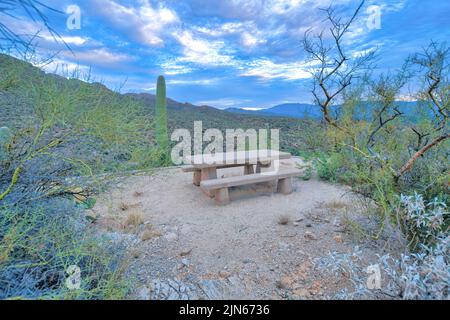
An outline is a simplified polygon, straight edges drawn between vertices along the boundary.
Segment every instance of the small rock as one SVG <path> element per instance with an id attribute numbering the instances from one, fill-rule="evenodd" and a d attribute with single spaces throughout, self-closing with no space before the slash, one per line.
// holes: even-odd
<path id="1" fill-rule="evenodd" d="M 150 300 L 150 291 L 146 286 L 142 286 L 144 287 L 139 288 L 136 293 L 138 301 L 139 300 Z"/>
<path id="2" fill-rule="evenodd" d="M 298 222 L 294 222 L 293 225 L 294 226 L 299 226 L 299 223 Z"/>
<path id="3" fill-rule="evenodd" d="M 168 241 L 176 241 L 178 238 L 177 234 L 172 232 L 170 232 L 168 233 L 163 237 Z"/>
<path id="4" fill-rule="evenodd" d="M 312 224 L 311 223 L 307 223 L 305 226 L 309 228 L 313 227 L 312 226 Z"/>
<path id="5" fill-rule="evenodd" d="M 310 287 L 309 288 L 309 293 L 312 295 L 321 295 L 322 293 L 322 287 L 319 281 L 314 281 Z"/>
<path id="6" fill-rule="evenodd" d="M 218 300 L 223 299 L 222 289 L 219 282 L 215 280 L 202 280 L 198 285 L 203 293 L 206 297 L 206 299 L 211 300 Z"/>
<path id="7" fill-rule="evenodd" d="M 189 267 L 190 263 L 189 259 L 183 258 L 181 261 L 181 262 L 184 266 Z"/>
<path id="8" fill-rule="evenodd" d="M 333 220 L 333 225 L 336 227 L 340 227 L 342 225 L 341 220 L 339 217 L 335 217 L 334 222 Z"/>
<path id="9" fill-rule="evenodd" d="M 189 248 L 191 249 L 183 249 L 180 253 L 179 255 L 182 256 L 186 256 L 190 254 L 192 252 L 193 248 Z"/>
<path id="10" fill-rule="evenodd" d="M 253 261 L 249 259 L 246 259 L 242 260 L 243 265 L 244 264 L 247 264 L 252 262 Z"/>
<path id="11" fill-rule="evenodd" d="M 287 276 L 282 276 L 277 282 L 276 284 L 278 288 L 283 289 L 288 289 L 292 286 L 293 282 L 293 279 L 291 277 Z"/>
<path id="12" fill-rule="evenodd" d="M 298 297 L 299 298 L 306 298 L 310 296 L 310 295 L 309 291 L 304 288 L 299 288 L 301 289 L 297 289 L 293 291 L 294 296 Z"/>
<path id="13" fill-rule="evenodd" d="M 240 285 L 241 281 L 240 282 L 239 276 L 238 278 L 235 274 L 234 276 L 228 277 L 227 279 L 230 283 L 231 285 L 235 286 L 235 287 Z"/>
<path id="14" fill-rule="evenodd" d="M 304 220 L 304 216 L 300 215 L 300 217 L 299 215 L 295 221 L 296 222 L 300 222 Z"/>
<path id="15" fill-rule="evenodd" d="M 223 271 L 225 270 L 219 272 L 219 276 L 222 278 L 229 278 L 231 275 L 231 273 L 227 271 Z"/>
<path id="16" fill-rule="evenodd" d="M 284 242 L 280 242 L 279 245 L 280 249 L 287 249 L 289 248 L 289 244 Z"/>
<path id="17" fill-rule="evenodd" d="M 305 239 L 312 240 L 317 240 L 317 239 L 316 235 L 311 232 L 307 231 L 304 234 Z"/>
<path id="18" fill-rule="evenodd" d="M 180 270 L 184 268 L 185 266 L 185 265 L 181 263 L 177 265 L 176 270 Z"/>

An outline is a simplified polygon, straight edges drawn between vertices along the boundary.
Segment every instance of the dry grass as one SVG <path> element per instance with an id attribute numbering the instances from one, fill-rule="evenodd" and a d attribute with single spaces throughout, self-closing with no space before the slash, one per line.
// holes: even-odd
<path id="1" fill-rule="evenodd" d="M 116 218 L 110 217 L 102 217 L 97 220 L 96 225 L 101 228 L 103 228 L 109 231 L 119 230 L 123 228 L 123 225 L 121 221 Z"/>
<path id="2" fill-rule="evenodd" d="M 288 225 L 290 223 L 291 219 L 292 218 L 288 215 L 280 215 L 278 218 L 278 224 L 281 225 Z"/>
<path id="3" fill-rule="evenodd" d="M 146 227 L 146 229 L 142 232 L 141 236 L 141 240 L 144 241 L 146 241 L 156 237 L 158 237 L 162 235 L 160 231 L 155 229 L 153 226 L 150 225 Z"/>
<path id="4" fill-rule="evenodd" d="M 122 211 L 127 211 L 134 208 L 140 207 L 143 204 L 141 203 L 130 204 L 123 202 L 122 201 L 119 205 L 119 209 Z"/>
<path id="5" fill-rule="evenodd" d="M 129 209 L 129 205 L 123 202 L 122 201 L 119 205 L 119 209 L 122 211 L 127 211 Z"/>
<path id="6" fill-rule="evenodd" d="M 368 233 L 361 224 L 360 222 L 356 221 L 348 216 L 349 215 L 344 215 L 341 220 L 345 233 L 346 233 L 352 237 L 354 241 L 361 241 L 362 239 L 366 239 L 370 237 Z"/>
<path id="7" fill-rule="evenodd" d="M 350 206 L 346 203 L 341 201 L 335 201 L 335 200 L 333 201 L 324 203 L 322 206 L 325 208 L 333 210 L 339 210 L 346 209 Z"/>
<path id="8" fill-rule="evenodd" d="M 123 227 L 126 228 L 135 228 L 143 224 L 144 222 L 144 217 L 142 213 L 143 212 L 135 211 L 131 211 L 126 217 L 123 223 Z"/>

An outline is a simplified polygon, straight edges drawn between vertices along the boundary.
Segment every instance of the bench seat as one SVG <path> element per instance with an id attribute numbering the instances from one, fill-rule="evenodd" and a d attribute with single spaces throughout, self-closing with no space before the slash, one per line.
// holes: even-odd
<path id="1" fill-rule="evenodd" d="M 181 168 L 183 172 L 192 172 L 199 171 L 201 170 L 191 165 L 186 165 Z"/>
<path id="2" fill-rule="evenodd" d="M 292 192 L 292 177 L 302 175 L 302 171 L 296 168 L 285 168 L 273 173 L 266 172 L 264 173 L 257 173 L 240 176 L 231 177 L 227 178 L 215 179 L 201 181 L 200 186 L 203 190 L 214 193 L 216 203 L 220 205 L 226 204 L 230 202 L 228 188 L 230 187 L 253 184 L 271 181 L 278 181 L 277 191 L 284 194 L 288 194 Z"/>

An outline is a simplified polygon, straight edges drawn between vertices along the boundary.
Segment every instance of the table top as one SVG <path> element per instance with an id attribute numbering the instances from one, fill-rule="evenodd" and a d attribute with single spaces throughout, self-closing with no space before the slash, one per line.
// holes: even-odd
<path id="1" fill-rule="evenodd" d="M 269 163 L 272 161 L 280 159 L 287 159 L 291 158 L 291 154 L 287 152 L 283 152 L 275 150 L 262 149 L 264 150 L 251 150 L 209 154 L 205 154 L 190 156 L 186 156 L 184 159 L 186 164 L 192 165 L 197 168 L 205 168 L 231 165 L 230 166 L 262 163 Z"/>

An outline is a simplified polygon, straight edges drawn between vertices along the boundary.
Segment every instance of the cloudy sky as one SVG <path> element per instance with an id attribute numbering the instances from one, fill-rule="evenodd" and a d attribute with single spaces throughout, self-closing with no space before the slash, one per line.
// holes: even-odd
<path id="1" fill-rule="evenodd" d="M 300 41 L 306 30 L 320 31 L 324 26 L 324 15 L 320 9 L 333 4 L 343 16 L 349 16 L 359 3 L 352 0 L 171 0 L 164 1 L 151 0 L 53 0 L 43 2 L 64 12 L 73 4 L 81 9 L 81 28 L 72 30 L 67 27 L 68 14 L 47 12 L 50 23 L 72 49 L 68 50 L 60 44 L 56 44 L 45 30 L 41 31 L 39 41 L 39 53 L 43 55 L 58 51 L 59 55 L 46 70 L 59 72 L 63 69 L 73 70 L 77 65 L 82 71 L 91 68 L 92 75 L 112 89 L 120 88 L 125 92 L 145 92 L 154 93 L 156 77 L 161 74 L 166 76 L 168 96 L 179 101 L 210 105 L 218 108 L 235 107 L 267 107 L 286 102 L 311 102 L 313 97 L 308 93 L 310 80 Z M 381 71 L 398 67 L 409 54 L 418 51 L 432 39 L 441 41 L 450 39 L 450 0 L 367 0 L 359 18 L 354 25 L 345 43 L 350 53 L 356 53 L 377 48 L 379 54 L 378 67 Z M 43 27 L 24 16 L 19 20 L 2 17 L 8 26 L 23 33 L 34 33 Z M 375 5 L 381 12 L 380 28 L 374 28 L 371 18 Z"/>

